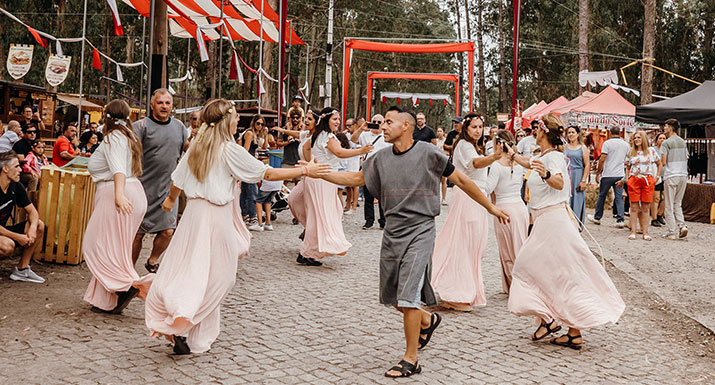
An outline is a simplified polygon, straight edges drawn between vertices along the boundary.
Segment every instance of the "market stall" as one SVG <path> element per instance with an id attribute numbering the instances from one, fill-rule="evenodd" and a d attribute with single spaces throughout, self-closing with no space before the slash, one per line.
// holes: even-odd
<path id="1" fill-rule="evenodd" d="M 39 113 L 47 130 L 40 132 L 41 137 L 51 137 L 52 129 L 55 119 L 56 97 L 56 93 L 48 91 L 41 87 L 23 83 L 3 81 L 0 81 L 0 121 L 6 123 L 11 120 L 16 120 L 20 121 L 24 119 L 22 114 L 24 106 L 28 105 Z"/>

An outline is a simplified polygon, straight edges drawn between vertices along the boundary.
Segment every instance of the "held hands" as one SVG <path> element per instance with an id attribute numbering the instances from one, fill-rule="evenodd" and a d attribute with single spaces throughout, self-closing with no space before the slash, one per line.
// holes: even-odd
<path id="1" fill-rule="evenodd" d="M 369 129 L 366 123 L 367 123 L 365 119 L 363 118 L 359 118 L 357 122 L 353 124 L 356 124 L 358 128 L 359 129 L 363 131 L 369 131 Z"/>
<path id="2" fill-rule="evenodd" d="M 504 212 L 492 204 L 488 211 L 491 215 L 497 217 L 500 223 L 505 224 L 510 222 L 510 219 L 508 215 Z"/>
<path id="3" fill-rule="evenodd" d="M 130 215 L 133 211 L 133 206 L 131 202 L 124 196 L 122 194 L 121 196 L 117 195 L 119 196 L 115 196 L 115 207 L 117 211 L 119 214 Z"/>
<path id="4" fill-rule="evenodd" d="M 15 239 L 21 246 L 25 247 L 30 246 L 33 241 L 31 239 L 27 234 L 18 234 L 15 238 Z"/>
<path id="5" fill-rule="evenodd" d="M 599 175 L 601 174 L 597 174 L 596 177 L 596 182 L 597 184 L 600 183 L 601 176 Z"/>
<path id="6" fill-rule="evenodd" d="M 173 198 L 172 200 L 170 196 L 167 196 L 167 197 L 163 202 L 161 207 L 163 211 L 169 212 L 172 210 L 175 203 L 175 201 Z"/>
<path id="7" fill-rule="evenodd" d="M 321 178 L 326 175 L 331 171 L 331 167 L 327 164 L 317 163 L 315 157 L 313 157 L 310 162 L 301 161 L 299 162 L 300 166 L 304 168 L 305 172 L 304 172 L 308 177 L 315 178 Z"/>

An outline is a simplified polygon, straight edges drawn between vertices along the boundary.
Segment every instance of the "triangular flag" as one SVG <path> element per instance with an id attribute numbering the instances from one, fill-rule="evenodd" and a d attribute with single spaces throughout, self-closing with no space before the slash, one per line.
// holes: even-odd
<path id="1" fill-rule="evenodd" d="M 121 69 L 119 65 L 117 63 L 116 68 L 116 76 L 118 81 L 120 82 L 124 82 L 123 75 L 121 71 Z"/>
<path id="2" fill-rule="evenodd" d="M 93 48 L 93 53 L 92 66 L 97 69 L 101 71 L 102 70 L 100 56 L 99 52 L 97 49 Z"/>
<path id="3" fill-rule="evenodd" d="M 59 40 L 56 40 L 56 52 L 57 56 L 64 56 L 63 53 L 63 51 Z"/>
<path id="4" fill-rule="evenodd" d="M 433 106 L 433 99 L 430 98 L 429 101 L 429 105 L 432 106 Z"/>
<path id="5" fill-rule="evenodd" d="M 119 36 L 123 35 L 123 28 L 121 25 L 116 23 L 116 20 L 114 20 L 114 27 L 115 35 Z"/>
<path id="6" fill-rule="evenodd" d="M 444 102 L 444 106 L 447 106 L 448 104 L 447 100 L 445 98 Z"/>
<path id="7" fill-rule="evenodd" d="M 386 100 L 387 98 L 383 96 L 382 99 L 382 103 L 385 104 L 386 102 Z"/>
<path id="8" fill-rule="evenodd" d="M 36 30 L 28 26 L 27 28 L 32 35 L 35 39 L 41 46 L 46 48 L 47 47 L 47 43 L 39 34 Z"/>
<path id="9" fill-rule="evenodd" d="M 107 0 L 113 15 L 113 19 L 114 25 L 115 35 L 119 36 L 123 35 L 123 29 L 121 25 L 118 8 L 116 2 L 116 0 Z"/>
<path id="10" fill-rule="evenodd" d="M 169 93 L 172 95 L 176 95 L 176 91 L 170 86 L 172 85 L 169 85 L 168 88 Z"/>
<path id="11" fill-rule="evenodd" d="M 397 98 L 397 104 L 400 105 L 401 103 L 401 98 Z"/>
<path id="12" fill-rule="evenodd" d="M 415 105 L 419 105 L 419 99 L 417 98 L 415 98 L 414 103 Z"/>

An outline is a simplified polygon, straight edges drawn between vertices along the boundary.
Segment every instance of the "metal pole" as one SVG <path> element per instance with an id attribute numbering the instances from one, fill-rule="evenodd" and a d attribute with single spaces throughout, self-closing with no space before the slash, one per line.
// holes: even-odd
<path id="1" fill-rule="evenodd" d="M 140 82 L 139 105 L 139 112 L 137 113 L 137 117 L 141 117 L 141 110 L 143 95 L 144 87 L 143 89 L 144 65 L 140 66 Z M 143 17 L 142 36 L 142 63 L 144 63 L 145 57 L 145 34 L 146 18 Z"/>
<path id="2" fill-rule="evenodd" d="M 285 66 L 286 46 L 285 37 L 287 13 L 287 0 L 281 0 L 279 4 L 279 55 L 278 70 L 277 105 L 276 109 L 278 122 L 281 123 L 281 116 L 283 96 L 284 86 Z"/>
<path id="3" fill-rule="evenodd" d="M 306 44 L 305 49 L 306 47 L 306 73 L 305 84 L 308 84 L 309 78 L 309 60 L 310 50 L 309 45 Z M 307 112 L 307 109 L 310 104 L 309 97 L 309 87 L 307 87 L 305 92 L 304 95 L 306 100 L 305 101 L 304 99 L 306 112 Z"/>
<path id="4" fill-rule="evenodd" d="M 223 57 L 223 38 L 224 26 L 223 23 L 220 27 L 219 55 L 219 59 L 217 60 L 218 68 L 218 97 L 221 98 L 222 92 L 222 67 L 223 61 L 222 63 Z M 220 16 L 220 20 L 223 21 L 224 15 L 224 0 L 221 0 Z"/>
<path id="5" fill-rule="evenodd" d="M 183 104 L 185 109 L 187 108 L 188 100 L 188 84 L 189 78 L 187 77 L 184 84 L 184 96 L 185 96 Z M 186 70 L 188 75 L 189 73 L 190 61 L 190 55 L 191 39 L 189 38 L 187 42 L 187 58 L 186 62 L 187 66 Z M 183 118 L 185 122 L 186 120 L 186 112 L 185 111 Z"/>
<path id="6" fill-rule="evenodd" d="M 332 63 L 333 65 L 332 57 L 333 35 L 334 2 L 334 0 L 330 0 L 329 7 L 327 36 L 326 55 L 326 65 L 325 96 L 324 107 L 329 107 L 332 103 Z"/>
<path id="7" fill-rule="evenodd" d="M 514 3 L 514 15 L 513 38 L 513 68 L 512 101 L 512 111 L 511 115 L 512 121 L 512 127 L 516 132 L 515 122 L 515 118 L 517 110 L 517 91 L 518 69 L 518 49 L 520 34 L 521 0 L 516 0 Z"/>
<path id="8" fill-rule="evenodd" d="M 261 84 L 261 78 L 263 54 L 263 45 L 264 41 L 263 36 L 264 31 L 263 27 L 264 11 L 264 4 L 266 0 L 262 0 L 261 3 L 260 29 L 259 52 L 259 68 L 257 74 L 258 84 L 258 94 L 257 98 L 258 102 L 257 110 L 258 114 L 261 114 L 262 103 Z"/>
<path id="9" fill-rule="evenodd" d="M 290 109 L 290 104 L 288 104 L 288 100 L 291 98 L 290 93 L 290 79 L 291 73 L 290 68 L 291 60 L 292 36 L 290 22 L 287 22 L 287 30 L 289 34 L 289 40 L 287 52 L 287 69 L 288 69 L 287 73 L 289 77 L 285 83 L 286 105 L 286 110 Z M 287 113 L 289 111 L 286 111 L 286 115 Z"/>
<path id="10" fill-rule="evenodd" d="M 81 109 L 82 105 L 83 83 L 84 54 L 85 49 L 86 30 L 87 8 L 87 0 L 84 0 L 83 22 L 82 35 L 81 53 L 80 66 L 80 77 L 79 92 L 78 115 L 78 119 L 77 123 L 79 129 L 81 126 Z"/>
<path id="11" fill-rule="evenodd" d="M 149 64 L 147 72 L 147 97 L 145 114 L 146 118 L 150 116 L 151 86 L 153 58 L 153 43 L 154 29 L 155 7 L 155 0 L 150 0 L 150 21 L 149 44 Z M 197 37 L 200 38 L 200 36 Z"/>

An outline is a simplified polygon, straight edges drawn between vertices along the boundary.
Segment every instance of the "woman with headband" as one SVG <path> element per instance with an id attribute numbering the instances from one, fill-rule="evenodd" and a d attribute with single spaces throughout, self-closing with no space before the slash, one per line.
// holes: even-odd
<path id="1" fill-rule="evenodd" d="M 512 271 L 516 257 L 527 237 L 529 222 L 529 216 L 526 206 L 521 198 L 520 191 L 522 183 L 523 167 L 514 161 L 514 150 L 516 143 L 513 136 L 508 130 L 500 129 L 495 135 L 493 148 L 502 150 L 501 157 L 491 165 L 488 177 L 488 181 L 486 190 L 487 194 L 493 194 L 495 205 L 510 216 L 510 222 L 504 224 L 498 220 L 494 221 L 494 226 L 502 269 L 502 283 L 503 291 L 508 295 L 512 279 Z"/>
<path id="2" fill-rule="evenodd" d="M 532 171 L 528 180 L 534 225 L 532 231 L 517 256 L 513 271 L 508 306 L 509 311 L 520 316 L 536 316 L 539 326 L 532 335 L 532 341 L 540 340 L 560 330 L 564 326 L 569 328 L 568 333 L 550 340 L 554 344 L 579 350 L 584 342 L 580 330 L 592 328 L 609 322 L 616 323 L 625 309 L 625 305 L 603 266 L 599 263 L 579 233 L 574 216 L 568 205 L 570 190 L 567 165 L 563 154 L 558 148 L 562 146 L 563 124 L 556 115 L 548 113 L 537 129 L 536 143 L 540 148 L 540 154 L 532 159 L 516 155 L 515 159 L 525 167 L 530 167 Z"/>
<path id="3" fill-rule="evenodd" d="M 149 274 L 140 278 L 135 269 L 132 257 L 132 242 L 147 209 L 147 200 L 141 183 L 137 177 L 142 174 L 142 145 L 131 126 L 129 105 L 121 100 L 113 100 L 105 107 L 105 137 L 103 142 L 89 159 L 88 168 L 93 181 L 97 184 L 94 209 L 85 232 L 82 250 L 92 277 L 83 299 L 92 305 L 93 312 L 120 314 L 135 296 L 145 298 L 155 274 Z"/>
<path id="4" fill-rule="evenodd" d="M 296 262 L 314 266 L 322 265 L 319 259 L 331 255 L 344 255 L 351 245 L 345 237 L 342 226 L 343 207 L 337 194 L 337 185 L 320 179 L 305 178 L 303 182 L 303 206 L 306 210 L 304 239 Z M 333 172 L 337 172 L 340 159 L 368 153 L 372 149 L 371 145 L 355 149 L 343 149 L 334 135 L 341 123 L 339 111 L 331 107 L 326 107 L 320 112 L 314 132 L 308 139 L 310 143 L 310 154 L 319 164 L 328 164 Z"/>
<path id="5" fill-rule="evenodd" d="M 196 138 L 172 174 L 172 183 L 169 195 L 161 206 L 165 210 L 171 210 L 181 190 L 185 192 L 188 202 L 176 232 L 166 251 L 164 259 L 147 297 L 145 322 L 152 336 L 165 338 L 174 344 L 174 354 L 200 353 L 208 351 L 220 332 L 220 305 L 235 283 L 238 257 L 248 249 L 248 239 L 241 236 L 234 223 L 234 216 L 237 181 L 255 183 L 261 180 L 283 180 L 306 176 L 319 177 L 326 174 L 330 167 L 312 162 L 300 167 L 280 169 L 270 168 L 250 154 L 233 140 L 238 124 L 238 115 L 231 103 L 222 98 L 207 102 L 201 113 L 202 124 Z"/>
<path id="6" fill-rule="evenodd" d="M 489 215 L 485 208 L 473 200 L 459 188 L 453 190 L 453 195 L 449 208 L 449 213 L 444 226 L 437 237 L 432 258 L 432 282 L 434 290 L 438 293 L 443 307 L 460 311 L 473 311 L 472 306 L 485 306 L 486 300 L 482 279 L 481 262 L 487 242 L 488 220 Z M 484 192 L 487 188 L 487 167 L 501 157 L 501 147 L 496 149 L 492 155 L 485 155 L 485 138 L 482 118 L 473 112 L 464 117 L 463 127 L 454 146 L 454 156 L 453 161 L 455 168 L 465 174 Z"/>

